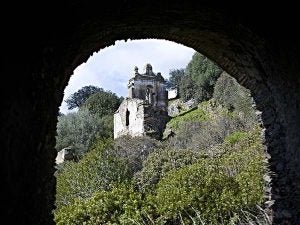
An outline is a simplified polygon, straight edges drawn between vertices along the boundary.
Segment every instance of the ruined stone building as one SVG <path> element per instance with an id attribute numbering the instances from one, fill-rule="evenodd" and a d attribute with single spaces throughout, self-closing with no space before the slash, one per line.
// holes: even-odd
<path id="1" fill-rule="evenodd" d="M 129 79 L 128 86 L 128 95 L 121 104 L 119 108 L 114 115 L 114 138 L 124 135 L 137 136 L 150 136 L 157 139 L 160 139 L 165 128 L 168 118 L 167 106 L 168 102 L 168 96 L 164 79 L 160 73 L 155 74 L 152 69 L 152 65 L 148 64 L 145 67 L 145 73 L 140 74 L 137 67 L 134 68 L 133 77 Z"/>

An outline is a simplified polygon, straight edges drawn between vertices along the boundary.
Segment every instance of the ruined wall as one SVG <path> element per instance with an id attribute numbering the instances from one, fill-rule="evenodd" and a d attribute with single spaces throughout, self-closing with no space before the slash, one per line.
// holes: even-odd
<path id="1" fill-rule="evenodd" d="M 143 100 L 137 99 L 126 98 L 121 104 L 119 108 L 115 114 L 114 115 L 114 138 L 116 138 L 123 135 L 138 136 L 143 136 L 144 134 L 144 113 Z M 127 119 L 128 121 L 125 120 Z"/>
<path id="2" fill-rule="evenodd" d="M 169 119 L 167 112 L 163 108 L 154 107 L 145 100 L 137 99 L 126 98 L 121 104 L 118 110 L 114 115 L 114 138 L 117 138 L 123 135 L 138 136 L 149 136 L 157 139 L 161 139 L 164 130 Z"/>
<path id="3" fill-rule="evenodd" d="M 149 103 L 153 105 L 155 107 L 159 107 L 166 110 L 167 104 L 167 93 L 165 88 L 165 84 L 154 79 L 136 79 L 134 82 L 134 92 L 133 96 L 136 98 L 145 100 L 146 98 L 147 87 L 152 87 L 152 99 Z"/>

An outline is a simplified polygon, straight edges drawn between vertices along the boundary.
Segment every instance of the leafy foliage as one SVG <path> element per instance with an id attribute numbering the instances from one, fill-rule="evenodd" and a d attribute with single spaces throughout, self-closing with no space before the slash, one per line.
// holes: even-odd
<path id="1" fill-rule="evenodd" d="M 196 51 L 191 60 L 187 66 L 185 72 L 185 76 L 181 79 L 179 92 L 181 97 L 186 101 L 192 99 L 193 99 L 197 102 L 201 102 L 209 99 L 212 97 L 214 85 L 217 79 L 220 75 L 222 71 L 217 65 L 206 57 Z"/>
<path id="2" fill-rule="evenodd" d="M 73 198 L 86 198 L 88 197 L 97 190 L 107 190 L 111 184 L 116 182 L 118 183 L 129 180 L 135 172 L 141 169 L 142 162 L 150 152 L 161 145 L 160 142 L 148 137 L 137 137 L 133 138 L 129 137 L 121 137 L 113 141 L 108 139 L 105 141 L 101 139 L 98 139 L 92 148 L 78 163 L 70 162 L 66 162 L 61 170 L 58 174 L 57 181 L 57 205 L 65 205 L 70 203 Z"/>
<path id="3" fill-rule="evenodd" d="M 196 108 L 198 109 L 192 109 L 188 111 L 184 112 L 173 118 L 169 121 L 168 126 L 172 128 L 174 130 L 179 129 L 184 123 L 191 122 L 199 122 L 204 121 L 208 119 L 208 117 L 205 111 L 200 108 Z"/>
<path id="4" fill-rule="evenodd" d="M 92 114 L 86 109 L 82 109 L 77 112 L 71 113 L 58 117 L 57 131 L 56 142 L 56 148 L 58 151 L 66 147 L 73 146 L 71 147 L 75 149 L 75 153 L 77 156 L 81 156 L 88 151 L 88 149 L 93 143 L 97 136 L 106 137 L 112 137 L 113 133 L 113 120 L 112 115 L 99 118 Z"/>
<path id="5" fill-rule="evenodd" d="M 142 170 L 135 174 L 135 182 L 139 189 L 144 191 L 147 190 L 154 190 L 155 186 L 164 175 L 168 172 L 175 169 L 180 168 L 184 166 L 189 165 L 194 163 L 202 157 L 200 154 L 189 150 L 184 150 L 162 149 L 158 149 L 149 155 L 147 159 L 144 161 Z"/>
<path id="6" fill-rule="evenodd" d="M 259 137 L 259 129 L 256 129 L 243 136 L 239 136 L 233 144 L 227 142 L 222 146 L 226 152 L 221 158 L 201 159 L 196 163 L 171 171 L 165 175 L 157 185 L 156 195 L 152 198 L 157 207 L 157 212 L 169 221 L 179 221 L 179 217 L 187 224 L 192 224 L 191 218 L 197 213 L 201 216 L 202 222 L 210 224 L 219 224 L 223 223 L 228 224 L 235 215 L 241 213 L 241 210 L 247 210 L 255 207 L 263 201 L 263 189 L 264 185 L 262 177 L 266 170 L 263 161 L 263 154 L 261 141 Z"/>
<path id="7" fill-rule="evenodd" d="M 167 124 L 167 129 L 171 130 L 174 136 L 168 139 L 168 144 L 169 148 L 180 149 L 189 149 L 209 155 L 215 155 L 219 153 L 212 147 L 222 143 L 227 136 L 236 131 L 245 131 L 249 129 L 254 125 L 256 121 L 247 121 L 243 115 L 235 111 L 231 112 L 225 108 L 219 105 L 217 105 L 213 99 L 199 104 L 198 109 L 186 112 L 175 117 Z"/>
<path id="8" fill-rule="evenodd" d="M 236 180 L 239 184 L 241 196 L 242 201 L 245 205 L 250 206 L 261 203 L 263 197 L 265 184 L 263 180 L 263 176 L 268 171 L 266 166 L 264 162 L 264 148 L 261 141 L 261 128 L 255 126 L 252 130 L 243 133 L 239 132 L 234 133 L 227 137 L 221 148 L 225 148 L 224 149 L 225 154 L 221 157 L 221 162 L 226 171 L 229 176 L 234 176 Z"/>
<path id="9" fill-rule="evenodd" d="M 112 140 L 105 140 L 107 141 L 98 140 L 90 152 L 85 155 L 78 163 L 72 162 L 66 162 L 63 168 L 57 176 L 57 187 L 56 204 L 58 207 L 72 203 L 75 198 L 89 198 L 95 191 L 102 190 L 107 190 L 114 183 L 126 182 L 130 177 L 129 171 L 125 161 L 118 157 L 116 152 L 114 150 Z"/>
<path id="10" fill-rule="evenodd" d="M 213 96 L 217 103 L 232 111 L 235 110 L 243 113 L 249 115 L 255 115 L 254 110 L 252 106 L 254 103 L 249 90 L 239 85 L 235 79 L 225 72 L 223 72 L 215 84 Z"/>
<path id="11" fill-rule="evenodd" d="M 58 151 L 66 147 L 72 146 L 72 148 L 76 150 L 76 155 L 80 157 L 87 152 L 89 147 L 93 144 L 93 142 L 97 137 L 108 138 L 113 136 L 113 113 L 119 106 L 121 99 L 113 93 L 109 91 L 105 91 L 101 88 L 90 86 L 86 86 L 79 90 L 78 92 L 74 93 L 72 98 L 79 98 L 75 101 L 79 103 L 80 108 L 77 112 L 59 116 L 58 118 L 56 144 L 56 148 Z"/>
<path id="12" fill-rule="evenodd" d="M 113 120 L 113 115 L 106 115 L 98 119 L 100 126 L 97 135 L 97 137 L 106 138 L 112 138 L 113 136 L 113 125 L 114 127 Z"/>
<path id="13" fill-rule="evenodd" d="M 262 176 L 266 170 L 263 161 L 263 154 L 259 127 L 248 132 L 231 134 L 219 148 L 224 148 L 222 156 L 215 158 L 208 158 L 198 157 L 195 152 L 167 150 L 157 150 L 150 154 L 147 160 L 149 164 L 145 163 L 145 167 L 151 166 L 144 180 L 152 179 L 151 173 L 156 173 L 156 177 L 161 176 L 157 180 L 158 182 L 153 191 L 141 193 L 137 191 L 129 184 L 120 184 L 114 185 L 109 189 L 96 190 L 89 199 L 77 198 L 71 204 L 58 208 L 55 213 L 55 221 L 59 224 L 153 224 L 202 224 L 234 224 L 242 218 L 263 201 L 263 181 Z"/>
<path id="14" fill-rule="evenodd" d="M 143 215 L 142 206 L 145 206 L 145 202 L 142 200 L 142 196 L 138 193 L 133 190 L 133 188 L 127 185 L 119 185 L 114 187 L 109 191 L 99 191 L 95 192 L 91 198 L 83 200 L 81 199 L 76 199 L 73 204 L 66 206 L 62 207 L 56 211 L 55 216 L 55 220 L 57 225 L 71 225 L 84 224 L 88 225 L 103 224 L 121 224 L 125 225 L 136 224 L 143 221 Z"/>
<path id="15" fill-rule="evenodd" d="M 80 89 L 76 92 L 70 95 L 65 101 L 67 104 L 69 110 L 76 108 L 79 108 L 91 95 L 96 93 L 99 92 L 103 92 L 103 89 L 95 86 L 89 85 L 91 86 L 85 86 Z"/>
<path id="16" fill-rule="evenodd" d="M 167 85 L 167 88 L 173 89 L 178 88 L 181 84 L 181 82 L 185 74 L 185 70 L 183 69 L 172 69 L 174 70 L 170 70 L 169 77 L 170 78 L 166 81 Z"/>
<path id="17" fill-rule="evenodd" d="M 114 148 L 118 156 L 119 157 L 126 161 L 126 163 L 128 167 L 131 172 L 131 174 L 133 174 L 142 169 L 142 165 L 143 161 L 147 158 L 148 155 L 156 149 L 161 147 L 163 145 L 158 141 L 147 136 L 143 137 L 138 137 L 122 136 L 114 140 Z"/>
<path id="18" fill-rule="evenodd" d="M 89 112 L 95 115 L 100 118 L 104 116 L 111 115 L 117 110 L 120 104 L 122 99 L 117 96 L 116 94 L 109 91 L 100 91 L 94 94 L 93 94 L 88 98 L 86 100 L 82 105 L 81 107 L 88 108 Z"/>
<path id="19" fill-rule="evenodd" d="M 238 194 L 238 185 L 233 178 L 228 176 L 222 171 L 218 165 L 215 165 L 207 160 L 202 160 L 195 164 L 168 173 L 159 183 L 157 189 L 157 194 L 155 197 L 158 212 L 166 217 L 170 220 L 179 220 L 179 212 L 184 218 L 194 214 L 193 208 L 199 210 L 202 217 L 205 222 L 212 222 L 217 223 L 221 217 L 228 216 L 229 212 L 239 206 L 235 196 Z"/>

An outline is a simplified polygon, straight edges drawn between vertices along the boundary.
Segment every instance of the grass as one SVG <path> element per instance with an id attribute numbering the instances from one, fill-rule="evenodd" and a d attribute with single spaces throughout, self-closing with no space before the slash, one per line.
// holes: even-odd
<path id="1" fill-rule="evenodd" d="M 189 215 L 189 220 L 184 220 L 180 213 L 179 218 L 180 223 L 176 223 L 176 225 L 271 225 L 272 221 L 271 220 L 267 214 L 264 209 L 257 205 L 253 210 L 249 210 L 247 211 L 241 210 L 239 214 L 237 214 L 233 215 L 230 222 L 225 224 L 220 221 L 218 224 L 214 224 L 206 222 L 201 216 L 201 215 L 197 209 L 193 208 L 194 213 L 195 211 L 195 216 L 193 216 Z M 132 220 L 133 224 L 140 225 L 158 225 L 148 215 L 148 217 L 147 215 L 148 220 L 143 222 L 142 223 L 134 220 Z"/>
<path id="2" fill-rule="evenodd" d="M 170 120 L 168 124 L 168 126 L 172 128 L 173 129 L 178 129 L 183 123 L 190 122 L 199 122 L 207 120 L 209 118 L 207 114 L 203 109 L 199 108 L 193 108 L 193 109 L 183 112 Z"/>

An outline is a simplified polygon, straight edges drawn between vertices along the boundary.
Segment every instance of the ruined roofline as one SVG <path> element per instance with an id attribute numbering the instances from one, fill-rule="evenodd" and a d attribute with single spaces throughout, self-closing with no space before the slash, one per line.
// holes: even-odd
<path id="1" fill-rule="evenodd" d="M 160 75 L 154 75 L 156 76 L 141 74 L 140 74 L 136 75 L 136 76 L 129 79 L 128 82 L 136 80 L 151 80 L 163 82 L 166 82 L 164 78 Z"/>
<path id="2" fill-rule="evenodd" d="M 124 99 L 117 110 L 113 113 L 116 114 L 120 113 L 119 112 L 119 110 L 122 104 L 126 101 L 136 101 L 140 107 L 140 105 L 150 105 L 147 101 L 147 100 L 136 98 L 125 97 Z"/>
<path id="3" fill-rule="evenodd" d="M 150 63 L 147 63 L 145 66 L 144 71 L 145 69 L 145 73 L 142 73 L 142 74 L 138 72 L 138 68 L 136 65 L 134 68 L 133 77 L 129 79 L 129 82 L 133 80 L 140 79 L 149 80 L 154 80 L 158 81 L 165 82 L 165 80 L 162 76 L 160 72 L 154 73 L 152 67 Z"/>

